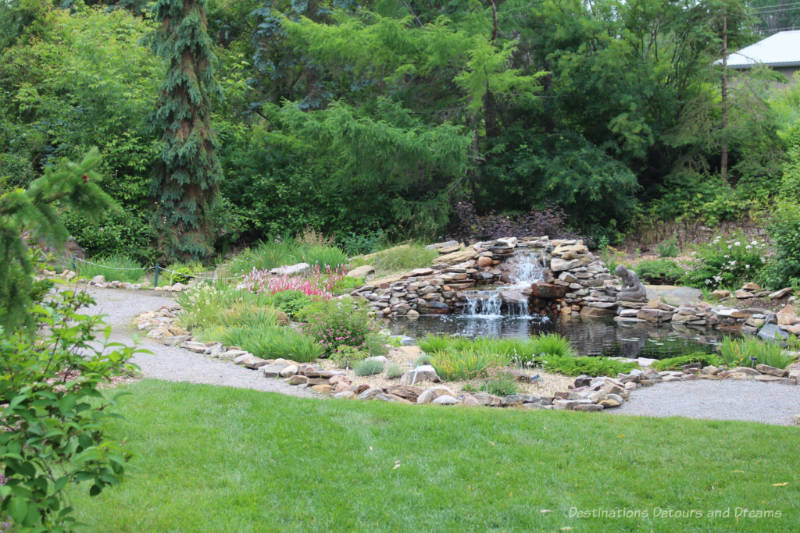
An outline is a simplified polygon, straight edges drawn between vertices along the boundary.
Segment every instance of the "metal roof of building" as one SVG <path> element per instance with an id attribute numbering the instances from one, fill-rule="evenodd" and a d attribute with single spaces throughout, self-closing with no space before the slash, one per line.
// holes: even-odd
<path id="1" fill-rule="evenodd" d="M 790 30 L 776 33 L 760 41 L 729 55 L 728 60 L 728 67 L 736 69 L 746 69 L 761 64 L 772 67 L 781 67 L 800 66 L 800 30 Z M 716 64 L 721 64 L 722 60 L 718 60 Z"/>

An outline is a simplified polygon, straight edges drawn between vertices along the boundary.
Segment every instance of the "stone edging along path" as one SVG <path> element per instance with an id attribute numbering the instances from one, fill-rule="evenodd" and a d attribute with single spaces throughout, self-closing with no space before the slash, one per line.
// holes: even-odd
<path id="1" fill-rule="evenodd" d="M 396 384 L 388 385 L 353 384 L 352 373 L 280 359 L 264 360 L 236 347 L 226 347 L 219 343 L 204 343 L 192 339 L 191 333 L 173 323 L 180 307 L 177 303 L 171 303 L 158 309 L 137 315 L 134 321 L 138 330 L 145 331 L 148 338 L 167 346 L 178 347 L 212 358 L 232 362 L 272 381 L 278 381 L 297 391 L 310 390 L 324 397 L 380 400 L 401 403 L 553 409 L 584 411 L 612 410 L 627 403 L 632 392 L 659 383 L 723 380 L 790 386 L 795 396 L 799 397 L 794 388 L 800 380 L 800 363 L 796 362 L 785 370 L 758 364 L 756 368 L 740 367 L 730 369 L 688 365 L 680 371 L 660 371 L 646 367 L 612 377 L 579 376 L 567 390 L 555 392 L 552 396 L 521 394 L 501 397 L 482 392 L 471 393 L 454 391 L 440 382 L 433 367 L 426 365 L 407 372 Z M 757 409 L 758 414 L 745 419 L 775 423 L 790 424 L 791 420 L 769 416 Z M 687 416 L 702 418 L 732 418 L 722 411 L 717 415 L 701 410 L 694 412 L 689 409 Z M 633 414 L 664 415 L 664 404 L 656 402 L 657 410 L 641 412 L 630 408 L 621 410 Z M 521 380 L 530 378 L 526 373 L 518 373 Z"/>

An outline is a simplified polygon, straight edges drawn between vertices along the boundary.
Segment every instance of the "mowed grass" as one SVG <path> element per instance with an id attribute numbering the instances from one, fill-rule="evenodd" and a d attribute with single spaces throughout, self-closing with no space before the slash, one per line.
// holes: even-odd
<path id="1" fill-rule="evenodd" d="M 246 390 L 145 380 L 130 386 L 118 409 L 125 418 L 113 422 L 109 429 L 135 453 L 123 484 L 89 499 L 87 487 L 73 491 L 72 500 L 87 531 L 181 531 L 194 532 L 305 531 L 558 531 L 565 527 L 575 531 L 790 531 L 800 522 L 797 442 L 800 429 L 748 423 L 639 418 L 606 414 L 401 405 L 347 400 L 308 400 Z M 731 511 L 729 518 L 654 518 L 655 509 Z M 648 512 L 648 518 L 576 517 L 571 509 Z M 735 519 L 736 508 L 765 509 L 781 513 L 781 518 Z"/>

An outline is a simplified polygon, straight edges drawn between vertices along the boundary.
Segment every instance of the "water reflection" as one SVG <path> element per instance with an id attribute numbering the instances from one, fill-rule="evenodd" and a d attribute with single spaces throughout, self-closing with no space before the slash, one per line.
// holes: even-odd
<path id="1" fill-rule="evenodd" d="M 580 355 L 663 358 L 684 355 L 699 351 L 709 352 L 719 341 L 724 334 L 712 329 L 665 325 L 658 327 L 642 323 L 621 325 L 611 320 L 570 318 L 534 319 L 509 317 L 495 318 L 482 318 L 454 315 L 450 316 L 423 316 L 414 321 L 400 319 L 387 322 L 389 329 L 395 334 L 402 334 L 417 338 L 429 333 L 467 336 L 471 338 L 483 336 L 496 337 L 525 337 L 545 332 L 557 332 L 567 337 Z"/>

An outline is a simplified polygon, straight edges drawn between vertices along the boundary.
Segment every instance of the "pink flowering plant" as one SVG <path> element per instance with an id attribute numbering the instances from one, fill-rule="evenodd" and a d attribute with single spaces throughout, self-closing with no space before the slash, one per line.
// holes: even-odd
<path id="1" fill-rule="evenodd" d="M 315 297 L 325 300 L 332 298 L 334 294 L 334 286 L 345 277 L 345 271 L 343 267 L 334 268 L 328 267 L 322 268 L 316 264 L 307 275 L 283 275 L 277 276 L 270 274 L 269 270 L 259 270 L 254 268 L 243 280 L 239 287 L 255 293 L 267 293 L 274 294 L 285 291 L 298 291 L 309 296 Z"/>
<path id="2" fill-rule="evenodd" d="M 326 356 L 332 355 L 343 346 L 352 347 L 355 351 L 376 354 L 384 353 L 386 349 L 384 336 L 379 334 L 377 326 L 363 304 L 349 297 L 345 297 L 332 300 L 321 300 L 313 303 L 304 309 L 301 316 L 305 323 L 304 332 L 312 337 L 324 347 Z"/>

